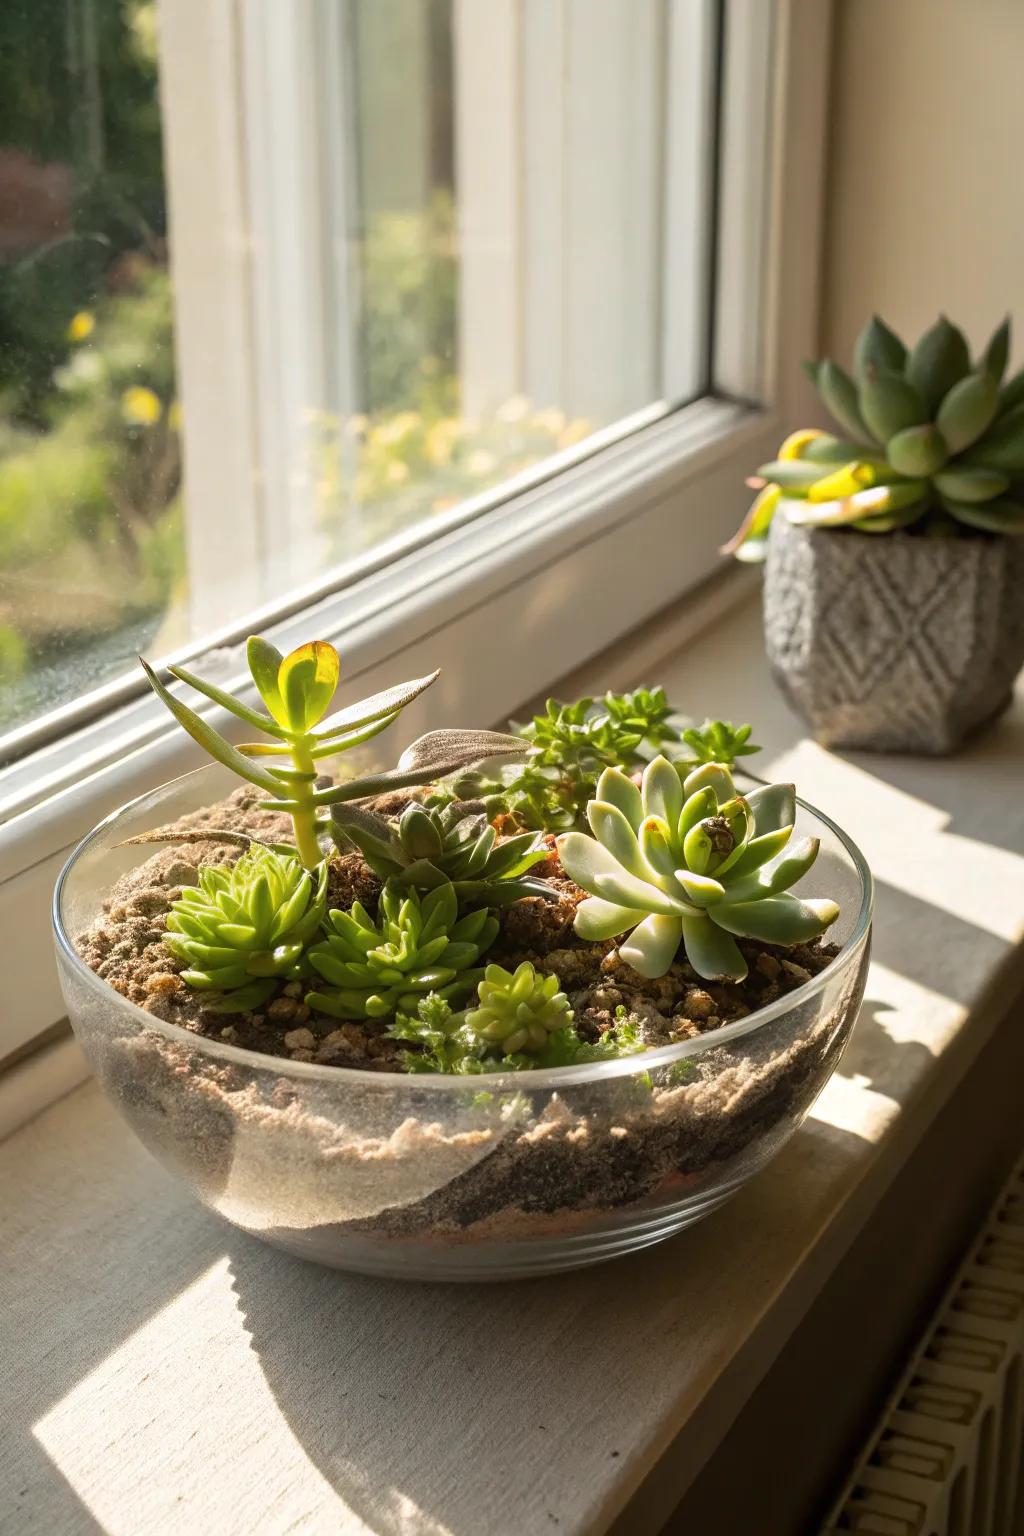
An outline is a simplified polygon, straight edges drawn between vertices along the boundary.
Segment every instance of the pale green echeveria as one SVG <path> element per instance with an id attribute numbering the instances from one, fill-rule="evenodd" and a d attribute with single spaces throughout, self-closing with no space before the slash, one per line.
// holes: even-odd
<path id="1" fill-rule="evenodd" d="M 357 901 L 349 911 L 333 910 L 328 913 L 330 932 L 307 953 L 310 965 L 329 985 L 306 995 L 306 1004 L 319 1011 L 344 1019 L 391 1018 L 398 1012 L 415 1013 L 419 999 L 434 991 L 447 1000 L 470 992 L 484 973 L 475 964 L 497 935 L 499 922 L 483 907 L 459 919 L 457 897 L 450 881 L 422 895 L 389 880 L 382 893 L 375 921 Z"/>
<path id="2" fill-rule="evenodd" d="M 184 888 L 168 913 L 166 946 L 187 968 L 181 976 L 194 989 L 222 994 L 209 1005 L 219 1012 L 238 1012 L 258 1006 L 269 998 L 282 980 L 296 979 L 304 974 L 304 950 L 320 929 L 326 905 L 327 865 L 312 874 L 294 857 L 254 845 L 232 866 L 201 866 L 197 886 Z"/>
<path id="3" fill-rule="evenodd" d="M 605 770 L 586 813 L 593 835 L 571 832 L 557 840 L 561 861 L 568 875 L 591 896 L 579 906 L 574 926 L 581 937 L 592 942 L 630 935 L 619 947 L 620 957 L 642 976 L 653 978 L 666 974 L 682 947 L 693 969 L 705 979 L 743 980 L 748 969 L 734 936 L 787 946 L 819 937 L 835 920 L 839 910 L 834 900 L 799 900 L 788 889 L 811 867 L 819 851 L 817 838 L 792 839 L 796 799 L 792 785 L 771 783 L 739 796 L 727 767 L 706 763 L 683 780 L 668 759 L 658 756 L 645 769 L 641 788 L 618 768 Z"/>
<path id="4" fill-rule="evenodd" d="M 523 961 L 513 973 L 496 964 L 488 965 L 478 988 L 479 1007 L 466 1014 L 466 1025 L 480 1039 L 508 1054 L 542 1051 L 552 1033 L 565 1028 L 573 1022 L 573 1012 L 555 974 L 539 974 L 531 962 Z"/>

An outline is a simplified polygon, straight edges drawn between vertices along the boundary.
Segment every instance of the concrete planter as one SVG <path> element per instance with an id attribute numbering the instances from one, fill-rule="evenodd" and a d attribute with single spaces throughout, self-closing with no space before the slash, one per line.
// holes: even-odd
<path id="1" fill-rule="evenodd" d="M 777 516 L 771 527 L 765 582 L 766 649 L 776 682 L 819 740 L 829 746 L 938 754 L 952 752 L 969 733 L 1004 710 L 1024 658 L 1024 538 L 927 539 L 902 533 L 879 535 L 798 528 Z"/>

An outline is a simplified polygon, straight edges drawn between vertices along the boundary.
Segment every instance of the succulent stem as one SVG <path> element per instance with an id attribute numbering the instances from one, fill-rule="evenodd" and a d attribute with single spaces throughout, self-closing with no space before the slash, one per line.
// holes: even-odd
<path id="1" fill-rule="evenodd" d="M 318 838 L 316 808 L 313 797 L 316 772 L 311 746 L 305 737 L 293 742 L 292 756 L 295 767 L 300 773 L 311 775 L 297 781 L 293 788 L 294 805 L 291 812 L 297 850 L 301 861 L 307 869 L 315 869 L 323 857 Z"/>

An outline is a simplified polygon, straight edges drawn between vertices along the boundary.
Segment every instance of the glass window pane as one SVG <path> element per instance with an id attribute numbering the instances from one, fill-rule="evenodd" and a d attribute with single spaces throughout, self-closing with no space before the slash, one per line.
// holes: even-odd
<path id="1" fill-rule="evenodd" d="M 304 584 L 346 572 L 386 542 L 428 535 L 467 502 L 588 443 L 593 433 L 654 405 L 669 408 L 704 391 L 708 309 L 709 196 L 714 135 L 714 0 L 404 0 L 212 1 L 199 22 L 147 0 L 8 0 L 0 17 L 0 732 L 24 725 L 130 671 L 136 650 L 166 657 Z M 195 404 L 218 352 L 230 352 L 236 371 L 213 406 Z M 238 317 L 230 342 L 211 337 L 210 320 L 231 309 Z M 220 30 L 227 42 L 216 60 L 188 25 Z M 197 98 L 195 59 L 202 57 L 216 84 Z M 245 253 L 229 280 L 213 252 Z"/>
<path id="2" fill-rule="evenodd" d="M 154 4 L 19 0 L 0 8 L 0 726 L 16 724 L 64 702 L 122 669 L 134 651 L 182 630 L 174 616 L 184 572 L 180 502 L 181 458 L 175 385 L 160 118 L 157 97 L 157 45 Z"/>

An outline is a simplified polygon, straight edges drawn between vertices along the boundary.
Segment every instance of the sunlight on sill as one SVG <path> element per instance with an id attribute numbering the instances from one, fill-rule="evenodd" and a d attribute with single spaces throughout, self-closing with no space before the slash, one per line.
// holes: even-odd
<path id="1" fill-rule="evenodd" d="M 81 1502 L 108 1536 L 135 1536 L 138 1531 L 190 1525 L 193 1530 L 278 1528 L 275 1508 L 284 1522 L 292 1490 L 300 1485 L 311 1528 L 351 1532 L 387 1531 L 395 1536 L 451 1536 L 451 1532 L 398 1490 L 353 1488 L 361 1507 L 373 1510 L 373 1525 L 366 1525 L 305 1453 L 266 1381 L 235 1292 L 229 1258 L 224 1256 L 128 1337 L 35 1423 L 32 1434 Z M 237 1474 L 256 1445 L 263 1474 L 255 1485 Z M 218 1489 L 222 1502 L 219 1514 L 210 1501 Z"/>
<path id="2" fill-rule="evenodd" d="M 887 760 L 879 757 L 875 773 L 806 739 L 770 758 L 760 771 L 765 777 L 793 779 L 806 799 L 830 810 L 857 841 L 877 880 L 1012 944 L 1024 939 L 1024 900 L 1009 900 L 1010 892 L 1022 890 L 1021 852 L 1012 846 L 1013 827 L 1005 828 L 1007 847 L 998 840 L 1002 833 L 995 807 L 992 812 L 991 841 L 951 831 L 950 813 L 895 786 L 886 780 Z M 985 813 L 972 799 L 970 765 L 958 770 L 965 812 Z M 949 768 L 950 779 L 957 783 L 958 768 L 954 761 Z"/>

